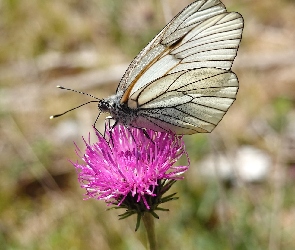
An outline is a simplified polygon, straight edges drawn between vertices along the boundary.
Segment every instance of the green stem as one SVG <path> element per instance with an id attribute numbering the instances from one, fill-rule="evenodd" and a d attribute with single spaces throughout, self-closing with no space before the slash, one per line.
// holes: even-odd
<path id="1" fill-rule="evenodd" d="M 144 223 L 146 229 L 148 241 L 148 249 L 151 250 L 157 250 L 156 240 L 155 231 L 154 218 L 151 214 L 146 212 L 143 216 L 142 219 Z"/>

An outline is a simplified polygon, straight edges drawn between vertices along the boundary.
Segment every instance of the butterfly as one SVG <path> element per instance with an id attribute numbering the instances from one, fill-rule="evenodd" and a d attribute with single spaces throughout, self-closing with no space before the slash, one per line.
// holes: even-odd
<path id="1" fill-rule="evenodd" d="M 232 64 L 237 52 L 241 40 L 244 23 L 241 14 L 234 12 L 228 12 L 222 2 L 218 0 L 199 0 L 190 4 L 172 19 L 160 32 L 133 60 L 120 81 L 115 94 L 104 99 L 99 99 L 89 102 L 97 102 L 100 113 L 108 112 L 115 121 L 114 125 L 119 124 L 131 127 L 151 129 L 155 131 L 164 131 L 176 134 L 190 134 L 211 132 L 221 120 L 236 98 L 239 83 L 237 77 L 231 70 Z M 61 116 L 57 115 L 50 118 Z"/>

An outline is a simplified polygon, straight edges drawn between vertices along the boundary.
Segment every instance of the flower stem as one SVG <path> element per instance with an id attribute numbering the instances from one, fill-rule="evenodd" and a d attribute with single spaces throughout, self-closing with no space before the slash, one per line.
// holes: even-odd
<path id="1" fill-rule="evenodd" d="M 142 218 L 143 221 L 146 229 L 148 241 L 148 249 L 151 250 L 157 250 L 156 239 L 155 232 L 154 217 L 149 213 L 145 213 Z"/>

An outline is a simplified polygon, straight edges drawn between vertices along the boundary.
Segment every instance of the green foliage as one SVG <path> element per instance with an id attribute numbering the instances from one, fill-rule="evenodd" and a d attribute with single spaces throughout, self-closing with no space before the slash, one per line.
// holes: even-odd
<path id="1" fill-rule="evenodd" d="M 288 116 L 287 116 L 290 111 L 294 110 L 295 105 L 294 101 L 289 98 L 283 97 L 277 97 L 272 104 L 273 107 L 272 108 L 274 112 L 274 114 L 271 121 L 270 122 L 274 129 L 280 132 L 286 127 L 288 120 Z"/>

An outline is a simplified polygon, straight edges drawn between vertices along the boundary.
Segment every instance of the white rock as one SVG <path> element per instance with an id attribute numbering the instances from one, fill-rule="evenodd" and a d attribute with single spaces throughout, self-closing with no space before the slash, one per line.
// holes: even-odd
<path id="1" fill-rule="evenodd" d="M 206 176 L 215 176 L 216 174 L 223 179 L 237 179 L 239 178 L 244 181 L 251 182 L 256 182 L 264 180 L 267 176 L 271 168 L 271 160 L 270 156 L 261 150 L 250 146 L 243 146 L 237 150 L 236 156 L 230 157 L 221 153 L 217 155 L 210 155 L 203 160 L 199 165 L 201 174 L 203 174 Z"/>

